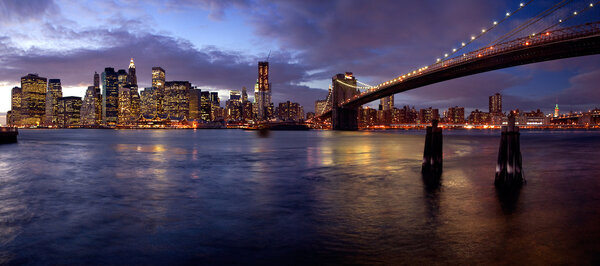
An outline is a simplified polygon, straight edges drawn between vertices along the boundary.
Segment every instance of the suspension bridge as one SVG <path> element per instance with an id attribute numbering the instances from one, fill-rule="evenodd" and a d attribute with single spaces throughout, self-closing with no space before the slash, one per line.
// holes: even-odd
<path id="1" fill-rule="evenodd" d="M 443 59 L 439 58 L 432 64 L 395 77 L 379 84 L 372 86 L 358 81 L 350 74 L 338 74 L 332 78 L 332 83 L 324 110 L 315 110 L 318 114 L 313 121 L 321 121 L 330 117 L 333 130 L 358 130 L 358 108 L 362 105 L 394 94 L 453 79 L 504 68 L 559 59 L 589 55 L 600 54 L 600 21 L 590 22 L 574 26 L 558 28 L 559 26 L 598 5 L 600 1 L 587 4 L 582 8 L 572 12 L 560 19 L 551 23 L 546 22 L 538 30 L 526 36 L 515 38 L 541 21 L 560 10 L 564 9 L 571 0 L 563 0 L 535 16 L 481 48 L 460 54 L 460 51 L 470 44 L 483 36 L 533 1 L 531 0 L 525 3 L 521 3 L 518 9 L 512 13 L 507 13 L 505 18 L 500 21 L 494 21 L 491 27 L 482 29 L 480 34 L 472 36 L 468 42 L 462 42 L 459 48 L 452 49 L 451 53 L 444 54 Z"/>

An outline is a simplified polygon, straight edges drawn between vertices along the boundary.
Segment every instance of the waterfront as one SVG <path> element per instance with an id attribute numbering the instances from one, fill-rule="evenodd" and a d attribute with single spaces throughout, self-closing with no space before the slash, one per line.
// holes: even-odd
<path id="1" fill-rule="evenodd" d="M 419 130 L 339 132 L 329 131 L 271 132 L 266 136 L 254 131 L 230 130 L 21 130 L 18 144 L 0 145 L 0 264 L 164 264 L 199 263 L 220 264 L 243 263 L 296 264 L 384 263 L 389 264 L 445 263 L 458 264 L 492 263 L 521 264 L 597 264 L 600 260 L 600 179 L 600 160 L 597 156 L 600 145 L 600 131 L 573 130 L 555 131 L 524 131 L 521 138 L 526 184 L 515 201 L 499 199 L 493 185 L 494 173 L 500 132 L 490 130 L 456 130 L 444 132 L 444 170 L 440 190 L 425 190 L 420 172 L 424 133 Z"/>

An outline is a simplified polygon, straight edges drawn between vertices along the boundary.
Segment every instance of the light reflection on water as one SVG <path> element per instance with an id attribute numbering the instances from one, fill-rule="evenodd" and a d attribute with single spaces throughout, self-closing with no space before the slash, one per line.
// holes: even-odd
<path id="1" fill-rule="evenodd" d="M 18 144 L 0 146 L 0 264 L 118 264 L 239 263 L 311 264 L 370 263 L 405 264 L 449 262 L 453 264 L 494 263 L 592 264 L 598 262 L 600 251 L 600 196 L 599 165 L 600 131 L 546 131 L 522 132 L 522 148 L 527 185 L 517 195 L 503 197 L 494 190 L 493 183 L 499 131 L 446 131 L 444 139 L 444 171 L 439 189 L 426 189 L 420 171 L 424 139 L 422 131 L 350 132 L 313 131 L 307 132 L 272 132 L 267 136 L 259 136 L 253 131 L 224 130 L 23 130 Z"/>

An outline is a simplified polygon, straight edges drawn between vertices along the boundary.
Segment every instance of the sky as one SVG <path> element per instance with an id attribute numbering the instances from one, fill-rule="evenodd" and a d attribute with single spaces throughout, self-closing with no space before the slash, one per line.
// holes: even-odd
<path id="1" fill-rule="evenodd" d="M 430 64 L 476 34 L 519 8 L 520 1 L 470 0 L 445 1 L 441 0 L 407 1 L 393 0 L 305 0 L 301 1 L 225 0 L 107 0 L 100 1 L 50 0 L 0 0 L 0 112 L 10 111 L 10 89 L 20 85 L 20 77 L 32 72 L 44 77 L 61 79 L 65 96 L 83 96 L 86 88 L 92 83 L 94 71 L 100 73 L 107 67 L 127 69 L 130 58 L 135 59 L 139 88 L 151 86 L 151 67 L 160 66 L 166 70 L 167 80 L 187 80 L 204 90 L 218 91 L 223 103 L 228 97 L 228 91 L 247 88 L 251 97 L 257 77 L 257 62 L 269 59 L 274 104 L 288 100 L 302 104 L 305 111 L 314 111 L 314 100 L 325 99 L 333 74 L 350 71 L 361 81 L 370 84 L 377 84 L 398 75 Z M 499 70 L 447 81 L 395 95 L 395 106 L 435 107 L 444 110 L 451 106 L 462 106 L 469 110 L 488 110 L 488 96 L 498 92 L 503 94 L 505 110 L 511 109 L 552 111 L 556 103 L 565 111 L 583 111 L 600 106 L 600 56 L 596 55 L 540 63 Z M 560 1 L 540 0 L 523 0 L 527 5 L 464 49 L 468 51 L 482 47 Z M 525 35 L 538 31 L 587 6 L 591 2 L 574 0 L 519 34 Z M 600 20 L 600 6 L 582 13 L 560 26 L 576 25 Z"/>

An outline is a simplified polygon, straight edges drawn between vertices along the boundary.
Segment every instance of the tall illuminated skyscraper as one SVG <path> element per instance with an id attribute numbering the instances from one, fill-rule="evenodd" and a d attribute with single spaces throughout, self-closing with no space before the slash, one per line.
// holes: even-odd
<path id="1" fill-rule="evenodd" d="M 44 123 L 47 125 L 54 125 L 57 123 L 58 107 L 58 98 L 63 97 L 61 83 L 60 79 L 48 79 L 48 86 L 46 94 L 45 105 L 45 118 Z"/>
<path id="2" fill-rule="evenodd" d="M 22 99 L 21 106 L 21 123 L 24 125 L 39 125 L 43 120 L 45 113 L 45 103 L 47 87 L 47 79 L 43 77 L 40 77 L 36 74 L 29 74 L 21 78 Z"/>
<path id="3" fill-rule="evenodd" d="M 200 96 L 200 108 L 199 113 L 200 119 L 204 120 L 205 121 L 212 121 L 212 106 L 213 104 L 211 98 L 211 93 L 208 91 L 201 91 Z"/>
<path id="4" fill-rule="evenodd" d="M 20 118 L 22 103 L 22 89 L 19 87 L 14 87 L 11 91 L 11 110 L 7 116 L 7 124 L 11 126 L 16 126 L 20 124 Z"/>
<path id="5" fill-rule="evenodd" d="M 166 114 L 168 114 L 172 119 L 179 118 L 183 119 L 189 117 L 189 92 L 191 88 L 191 84 L 187 81 L 170 81 L 165 83 L 164 109 Z"/>
<path id="6" fill-rule="evenodd" d="M 108 125 L 116 125 L 118 117 L 118 98 L 119 94 L 118 87 L 118 78 L 117 74 L 114 70 L 114 68 L 105 68 L 105 70 L 102 74 L 102 97 L 103 95 L 102 104 L 102 120 L 103 124 Z"/>
<path id="7" fill-rule="evenodd" d="M 148 87 L 150 88 L 146 88 L 140 92 L 140 111 L 142 115 L 147 116 L 153 116 L 157 114 L 157 109 L 156 111 L 157 106 L 156 101 L 156 88 L 152 87 Z"/>
<path id="8" fill-rule="evenodd" d="M 127 83 L 131 85 L 137 86 L 136 68 L 134 63 L 133 58 L 131 58 L 128 70 L 128 79 Z"/>
<path id="9" fill-rule="evenodd" d="M 166 75 L 165 70 L 160 67 L 152 67 L 152 85 L 155 89 L 154 93 L 156 98 L 156 110 L 157 114 L 161 114 L 165 113 L 164 107 L 165 103 L 164 104 L 165 98 L 165 85 Z"/>
<path id="10" fill-rule="evenodd" d="M 256 116 L 257 120 L 267 120 L 271 118 L 273 111 L 273 107 L 271 99 L 271 85 L 269 82 L 269 62 L 258 62 L 258 76 L 257 87 L 255 88 L 255 92 Z"/>
<path id="11" fill-rule="evenodd" d="M 554 117 L 558 117 L 559 115 L 559 108 L 557 103 L 554 110 Z"/>

